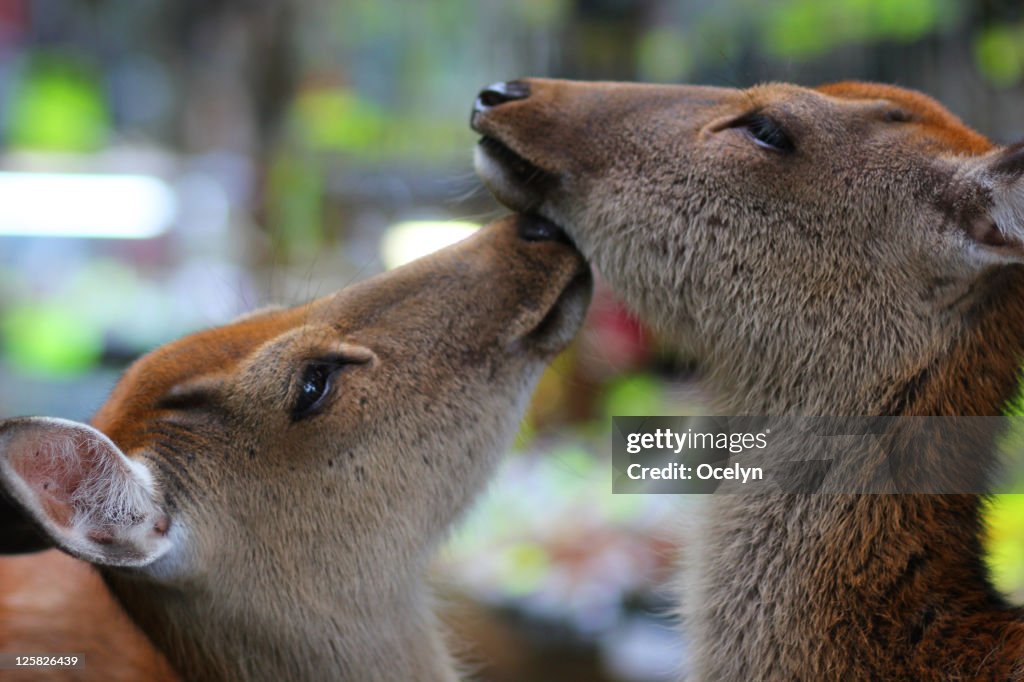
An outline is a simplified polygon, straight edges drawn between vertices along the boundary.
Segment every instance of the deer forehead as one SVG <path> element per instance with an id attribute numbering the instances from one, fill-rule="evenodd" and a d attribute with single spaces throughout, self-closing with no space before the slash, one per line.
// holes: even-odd
<path id="1" fill-rule="evenodd" d="M 110 397 L 93 418 L 93 424 L 127 452 L 145 445 L 148 435 L 146 425 L 162 414 L 169 405 L 201 399 L 206 388 L 214 383 L 216 377 L 229 375 L 261 349 L 279 338 L 305 326 L 309 316 L 306 307 L 284 310 L 276 310 L 242 319 L 232 324 L 196 333 L 159 348 L 136 361 L 116 385 Z"/>
<path id="2" fill-rule="evenodd" d="M 872 128 L 892 130 L 898 126 L 905 136 L 899 148 L 892 148 L 894 154 L 917 148 L 931 152 L 961 155 L 978 155 L 992 150 L 995 146 L 987 138 L 970 128 L 941 104 L 925 94 L 890 85 L 848 81 L 807 88 L 786 83 L 770 83 L 735 91 L 719 100 L 726 105 L 720 112 L 720 104 L 711 105 L 711 111 L 727 120 L 739 114 L 762 108 L 786 114 L 789 123 L 799 125 L 801 133 L 812 135 L 830 132 L 843 133 L 855 128 L 860 133 Z"/>
<path id="3" fill-rule="evenodd" d="M 993 149 L 994 145 L 984 136 L 970 128 L 936 100 L 924 94 L 890 85 L 847 81 L 821 86 L 815 91 L 837 99 L 848 105 L 875 102 L 882 116 L 877 118 L 880 123 L 904 123 L 917 141 L 950 153 L 973 155 L 985 153 Z"/>
<path id="4" fill-rule="evenodd" d="M 873 233 L 885 225 L 877 221 L 879 205 L 885 204 L 889 227 L 902 232 L 916 224 L 933 226 L 982 212 L 990 202 L 985 184 L 969 183 L 956 168 L 958 158 L 983 156 L 996 148 L 990 140 L 970 128 L 931 97 L 894 86 L 846 81 L 811 89 L 784 83 L 763 84 L 742 92 L 743 98 L 730 100 L 730 110 L 710 126 L 720 129 L 745 111 L 762 110 L 777 117 L 794 135 L 802 155 L 788 163 L 784 175 L 776 165 L 752 162 L 750 149 L 744 146 L 734 150 L 711 146 L 696 164 L 719 179 L 718 192 L 728 185 L 740 186 L 739 211 L 756 204 L 755 196 L 767 192 L 780 219 L 790 219 L 803 212 L 809 220 L 825 209 L 834 223 L 852 239 L 859 238 L 852 229 L 859 214 Z M 751 219 L 756 223 L 771 223 L 762 205 Z M 720 168 L 724 156 L 735 157 L 726 169 Z M 842 206 L 854 212 L 839 216 Z M 737 166 L 744 170 L 742 176 L 735 174 Z"/>

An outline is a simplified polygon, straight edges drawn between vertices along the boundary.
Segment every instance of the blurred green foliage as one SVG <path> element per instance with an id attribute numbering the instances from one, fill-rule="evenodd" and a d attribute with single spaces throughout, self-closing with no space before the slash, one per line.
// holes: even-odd
<path id="1" fill-rule="evenodd" d="M 325 170 L 310 155 L 282 149 L 271 161 L 268 171 L 268 194 L 266 206 L 269 224 L 274 226 L 274 250 L 281 256 L 314 256 L 324 239 L 324 186 L 326 181 Z"/>
<path id="2" fill-rule="evenodd" d="M 1012 594 L 1016 599 L 1024 599 L 1024 495 L 995 495 L 990 499 L 986 513 L 987 532 L 986 537 L 987 561 L 997 588 L 1006 593 Z"/>
<path id="3" fill-rule="evenodd" d="M 387 113 L 379 107 L 349 90 L 338 88 L 321 88 L 299 94 L 294 105 L 295 117 L 305 144 L 317 149 L 364 153 L 383 143 L 384 133 L 389 123 Z"/>
<path id="4" fill-rule="evenodd" d="M 693 67 L 693 55 L 690 47 L 691 42 L 683 31 L 673 27 L 657 27 L 646 33 L 639 43 L 637 56 L 639 73 L 644 80 L 659 82 L 680 82 L 687 78 Z"/>
<path id="5" fill-rule="evenodd" d="M 832 0 L 826 2 L 815 0 L 787 0 L 774 4 L 773 11 L 766 13 L 760 36 L 763 49 L 769 54 L 781 57 L 807 58 L 819 55 L 836 47 L 859 43 L 882 40 L 911 42 L 939 28 L 951 26 L 959 16 L 963 5 L 947 0 Z"/>
<path id="6" fill-rule="evenodd" d="M 9 111 L 9 142 L 15 147 L 49 151 L 84 152 L 95 151 L 106 142 L 111 126 L 109 110 L 97 74 L 78 58 L 43 54 L 29 59 L 15 89 Z"/>
<path id="7" fill-rule="evenodd" d="M 0 326 L 3 332 L 7 359 L 24 371 L 53 376 L 77 374 L 94 366 L 102 353 L 103 343 L 102 335 L 95 323 L 78 309 L 56 301 L 45 303 L 33 303 L 14 306 L 4 311 Z"/>
<path id="8" fill-rule="evenodd" d="M 1013 86 L 1019 83 L 1024 75 L 1024 24 L 1016 25 L 997 25 L 982 31 L 976 39 L 974 54 L 976 63 L 980 71 L 993 85 L 1004 88 Z"/>
<path id="9" fill-rule="evenodd" d="M 668 414 L 665 410 L 668 404 L 663 382 L 652 376 L 645 374 L 630 374 L 617 378 L 609 384 L 603 399 L 603 407 L 602 411 L 609 421 L 612 416 L 638 416 Z"/>

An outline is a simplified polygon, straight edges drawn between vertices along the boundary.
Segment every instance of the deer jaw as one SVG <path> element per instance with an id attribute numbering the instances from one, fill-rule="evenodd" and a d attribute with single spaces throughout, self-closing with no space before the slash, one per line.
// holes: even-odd
<path id="1" fill-rule="evenodd" d="M 567 344 L 582 321 L 590 290 L 589 272 L 574 249 L 551 239 L 539 240 L 536 220 L 509 218 L 440 253 L 301 307 L 263 313 L 165 345 L 132 365 L 89 426 L 36 418 L 0 422 L 0 480 L 50 542 L 101 567 L 105 580 L 132 617 L 187 679 L 292 679 L 439 680 L 455 677 L 437 633 L 422 577 L 433 548 L 486 481 L 515 430 L 533 386 L 546 362 Z M 76 513 L 93 505 L 104 509 L 78 523 Z M 51 452 L 65 453 L 74 466 L 55 466 Z"/>
<path id="2" fill-rule="evenodd" d="M 472 126 L 484 136 L 477 150 L 477 170 L 499 200 L 558 222 L 632 307 L 699 363 L 724 413 L 855 415 L 996 415 L 1016 390 L 1024 350 L 1024 149 L 996 147 L 924 95 L 893 87 L 848 83 L 811 90 L 781 83 L 743 89 L 528 80 L 485 89 L 474 108 Z M 699 679 L 1024 679 L 1024 615 L 994 593 L 981 557 L 980 499 L 976 496 L 715 495 L 693 523 L 681 585 Z"/>

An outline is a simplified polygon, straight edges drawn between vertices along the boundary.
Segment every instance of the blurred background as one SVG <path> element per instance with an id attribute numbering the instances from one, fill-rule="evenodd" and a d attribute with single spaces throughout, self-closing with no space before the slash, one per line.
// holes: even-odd
<path id="1" fill-rule="evenodd" d="M 277 0 L 0 0 L 0 417 L 34 413 L 88 419 L 128 362 L 162 342 L 270 302 L 291 303 L 321 295 L 449 243 L 501 213 L 473 176 L 468 110 L 481 85 L 522 75 L 746 85 L 770 79 L 812 84 L 844 78 L 880 80 L 926 90 L 975 127 L 1004 143 L 1024 136 L 1024 5 L 1016 0 L 517 0 Z M 690 365 L 670 355 L 601 288 L 580 341 L 545 375 L 512 458 L 439 561 L 450 618 L 484 680 L 661 681 L 686 662 L 686 639 L 672 630 L 668 581 L 685 541 L 672 531 L 691 501 L 665 495 L 610 495 L 610 415 L 696 413 L 704 403 Z M 1000 587 L 1024 600 L 1024 500 L 1008 495 L 993 501 L 989 556 Z"/>

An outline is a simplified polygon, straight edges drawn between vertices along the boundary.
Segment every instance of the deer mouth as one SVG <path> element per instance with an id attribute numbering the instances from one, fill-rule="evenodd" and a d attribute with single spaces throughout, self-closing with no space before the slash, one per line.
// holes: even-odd
<path id="1" fill-rule="evenodd" d="M 500 202 L 516 211 L 533 212 L 537 210 L 548 192 L 557 179 L 555 175 L 530 161 L 503 142 L 495 137 L 485 134 L 477 144 L 474 159 L 475 168 L 484 183 Z"/>

